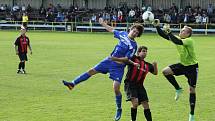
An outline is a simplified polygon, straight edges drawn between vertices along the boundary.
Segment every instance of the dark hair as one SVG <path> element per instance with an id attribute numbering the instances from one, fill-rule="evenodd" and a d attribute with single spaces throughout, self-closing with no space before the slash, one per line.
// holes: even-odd
<path id="1" fill-rule="evenodd" d="M 144 28 L 141 24 L 135 23 L 135 24 L 131 26 L 130 30 L 133 30 L 135 27 L 139 32 L 139 33 L 137 37 L 140 37 L 142 35 Z"/>
<path id="2" fill-rule="evenodd" d="M 138 53 L 142 51 L 143 49 L 147 50 L 149 49 L 145 46 L 140 46 L 138 49 L 137 53 L 138 51 Z"/>

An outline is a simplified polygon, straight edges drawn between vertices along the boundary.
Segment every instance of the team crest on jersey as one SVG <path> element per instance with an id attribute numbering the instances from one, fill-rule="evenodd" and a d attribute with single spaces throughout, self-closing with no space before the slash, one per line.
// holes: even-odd
<path id="1" fill-rule="evenodd" d="M 133 49 L 133 45 L 132 47 L 130 40 L 127 36 L 123 35 L 119 35 L 123 43 L 127 45 L 129 48 L 129 49 Z"/>

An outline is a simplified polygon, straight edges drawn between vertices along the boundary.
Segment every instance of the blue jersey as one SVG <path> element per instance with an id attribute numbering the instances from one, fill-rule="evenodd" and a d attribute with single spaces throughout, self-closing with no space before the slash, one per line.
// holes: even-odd
<path id="1" fill-rule="evenodd" d="M 128 33 L 124 31 L 120 31 L 114 30 L 114 37 L 118 39 L 119 41 L 119 42 L 115 47 L 112 53 L 111 52 L 111 56 L 118 57 L 118 58 L 123 57 L 128 57 L 130 60 L 136 52 L 137 50 L 137 43 L 134 41 L 128 38 Z M 113 80 L 117 81 L 121 83 L 121 81 L 123 77 L 124 72 L 125 64 L 120 64 L 113 61 L 107 57 L 94 67 L 94 69 L 98 72 L 105 74 L 108 73 L 110 74 L 109 78 L 111 78 Z"/>
<path id="2" fill-rule="evenodd" d="M 130 39 L 129 37 L 128 39 L 128 33 L 124 31 L 119 31 L 115 30 L 113 31 L 114 33 L 114 37 L 118 39 L 119 41 L 119 42 L 115 47 L 112 53 L 111 52 L 111 56 L 118 57 L 128 57 L 129 59 L 133 57 L 133 56 L 136 52 L 137 50 L 137 43 L 135 41 Z"/>

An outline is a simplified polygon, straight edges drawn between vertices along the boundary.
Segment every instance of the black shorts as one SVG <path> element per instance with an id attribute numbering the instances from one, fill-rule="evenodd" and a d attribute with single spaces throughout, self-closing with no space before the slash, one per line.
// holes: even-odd
<path id="1" fill-rule="evenodd" d="M 20 61 L 28 61 L 27 56 L 27 54 L 26 53 L 22 53 L 20 54 L 19 55 Z"/>
<path id="2" fill-rule="evenodd" d="M 198 77 L 198 64 L 191 65 L 187 66 L 182 65 L 181 63 L 176 63 L 178 64 L 174 64 L 169 66 L 172 70 L 174 74 L 174 75 L 178 76 L 181 75 L 185 75 L 185 76 L 188 80 L 189 85 L 195 88 L 196 86 L 197 81 Z"/>
<path id="3" fill-rule="evenodd" d="M 128 83 L 130 82 L 126 83 L 125 82 L 124 88 L 125 94 L 126 92 L 127 100 L 125 101 L 131 101 L 132 98 L 138 98 L 138 103 L 141 104 L 141 102 L 146 101 L 148 102 L 148 98 L 147 93 L 143 85 L 139 85 L 134 83 Z"/>

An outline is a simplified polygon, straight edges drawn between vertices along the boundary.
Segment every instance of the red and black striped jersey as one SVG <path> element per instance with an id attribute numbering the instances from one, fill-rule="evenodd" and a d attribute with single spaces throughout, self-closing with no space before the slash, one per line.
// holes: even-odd
<path id="1" fill-rule="evenodd" d="M 154 68 L 152 64 L 140 59 L 140 57 L 135 55 L 131 60 L 136 63 L 139 63 L 140 65 L 140 67 L 139 67 L 132 65 L 128 65 L 128 71 L 126 75 L 125 83 L 128 82 L 136 83 L 139 84 L 143 84 L 145 78 L 148 72 L 154 73 L 152 72 L 154 72 Z"/>
<path id="2" fill-rule="evenodd" d="M 26 36 L 21 36 L 23 35 L 19 36 L 16 40 L 14 44 L 16 45 L 14 46 L 18 46 L 18 52 L 21 53 L 27 53 L 27 47 L 29 46 L 30 42 L 29 38 Z"/>

